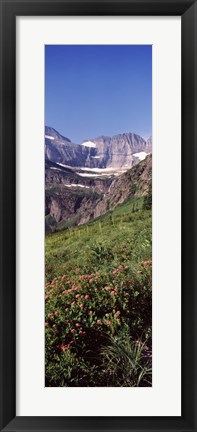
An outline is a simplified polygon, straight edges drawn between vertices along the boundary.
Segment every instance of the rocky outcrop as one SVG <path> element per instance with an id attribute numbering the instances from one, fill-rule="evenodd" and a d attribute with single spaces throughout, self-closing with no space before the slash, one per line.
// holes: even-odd
<path id="1" fill-rule="evenodd" d="M 113 209 L 118 205 L 122 203 L 129 198 L 136 196 L 137 197 L 145 196 L 148 192 L 152 182 L 152 155 L 148 155 L 145 160 L 142 161 L 135 166 L 131 169 L 126 172 L 113 181 L 110 187 L 108 192 L 96 205 L 93 212 L 93 218 L 98 217 L 107 212 L 108 210 Z"/>
<path id="2" fill-rule="evenodd" d="M 45 193 L 45 216 L 51 216 L 55 221 L 57 223 L 64 221 L 66 222 L 75 218 L 78 225 L 81 219 L 83 219 L 84 215 L 88 213 L 88 221 L 97 202 L 97 201 L 101 199 L 101 195 L 90 191 L 75 189 L 70 190 L 60 187 L 51 189 L 47 189 Z"/>

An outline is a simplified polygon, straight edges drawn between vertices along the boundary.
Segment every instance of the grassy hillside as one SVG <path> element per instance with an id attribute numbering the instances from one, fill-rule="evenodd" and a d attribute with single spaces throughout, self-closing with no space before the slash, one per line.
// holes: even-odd
<path id="1" fill-rule="evenodd" d="M 95 220 L 83 225 L 63 231 L 47 235 L 46 237 L 45 260 L 46 282 L 50 282 L 53 278 L 62 275 L 65 271 L 73 272 L 77 266 L 83 271 L 87 271 L 103 269 L 105 265 L 113 268 L 119 260 L 124 261 L 129 261 L 138 259 L 149 259 L 151 255 L 151 211 L 142 211 L 144 198 L 132 198 L 116 207 L 113 211 L 110 211 Z M 121 247 L 128 249 L 125 254 Z"/>
<path id="2" fill-rule="evenodd" d="M 93 221 L 81 226 L 52 234 L 46 235 L 46 289 L 45 293 L 46 305 L 46 386 L 151 386 L 151 378 L 151 255 L 152 223 L 151 210 L 144 210 L 144 197 L 129 199 L 111 211 Z"/>

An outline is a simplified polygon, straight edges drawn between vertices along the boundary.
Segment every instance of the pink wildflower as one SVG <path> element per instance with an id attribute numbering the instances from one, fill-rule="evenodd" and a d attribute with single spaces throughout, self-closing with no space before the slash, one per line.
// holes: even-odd
<path id="1" fill-rule="evenodd" d="M 110 321 L 106 321 L 105 324 L 107 325 L 111 325 L 113 323 Z"/>
<path id="2" fill-rule="evenodd" d="M 66 345 L 62 343 L 60 346 L 60 348 L 63 352 L 67 349 L 67 345 Z"/>

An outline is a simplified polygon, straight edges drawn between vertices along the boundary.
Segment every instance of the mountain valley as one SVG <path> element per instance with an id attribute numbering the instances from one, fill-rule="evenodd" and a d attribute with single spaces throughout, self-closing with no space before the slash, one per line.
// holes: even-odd
<path id="1" fill-rule="evenodd" d="M 151 137 L 146 141 L 138 135 L 130 133 L 115 136 L 111 138 L 102 136 L 93 140 L 85 142 L 81 144 L 74 144 L 67 138 L 61 135 L 54 128 L 46 127 L 45 130 L 45 220 L 46 232 L 63 229 L 70 228 L 76 225 L 80 225 L 94 219 L 111 210 L 131 197 L 139 197 L 147 195 L 152 179 L 152 139 Z"/>

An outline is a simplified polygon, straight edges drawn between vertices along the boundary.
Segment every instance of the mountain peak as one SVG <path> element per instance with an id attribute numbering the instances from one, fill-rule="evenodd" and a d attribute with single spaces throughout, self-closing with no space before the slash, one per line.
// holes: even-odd
<path id="1" fill-rule="evenodd" d="M 70 142 L 72 141 L 70 139 L 65 137 L 62 135 L 55 129 L 53 127 L 45 126 L 45 138 L 54 140 L 56 139 L 65 141 Z"/>

